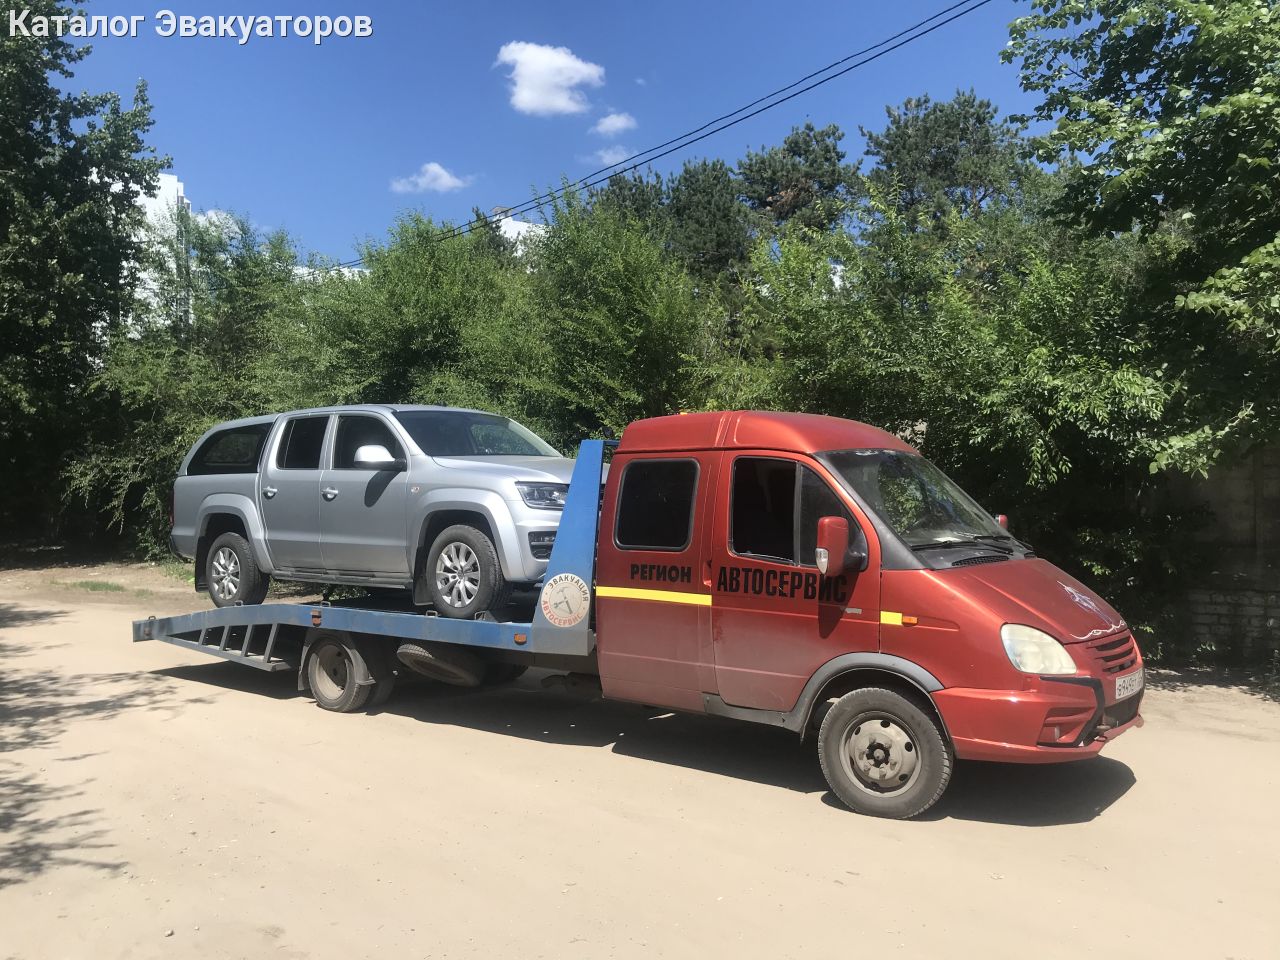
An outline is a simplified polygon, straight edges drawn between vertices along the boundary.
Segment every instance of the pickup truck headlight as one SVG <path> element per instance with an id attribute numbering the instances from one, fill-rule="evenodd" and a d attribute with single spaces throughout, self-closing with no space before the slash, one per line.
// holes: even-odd
<path id="1" fill-rule="evenodd" d="M 1077 668 L 1070 654 L 1058 640 L 1041 630 L 1021 624 L 1004 624 L 1001 628 L 1001 638 L 1009 660 L 1016 669 L 1025 673 L 1047 675 L 1074 674 Z"/>
<path id="2" fill-rule="evenodd" d="M 532 508 L 563 510 L 568 487 L 566 484 L 544 483 L 527 483 L 522 482 L 515 484 L 525 504 Z"/>

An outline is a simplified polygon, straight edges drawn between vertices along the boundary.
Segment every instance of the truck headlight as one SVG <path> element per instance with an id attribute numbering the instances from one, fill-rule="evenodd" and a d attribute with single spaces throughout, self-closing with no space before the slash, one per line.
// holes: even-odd
<path id="1" fill-rule="evenodd" d="M 1055 675 L 1076 673 L 1077 668 L 1070 654 L 1058 640 L 1041 630 L 1021 624 L 1004 624 L 1001 628 L 1001 639 L 1010 662 L 1019 671 L 1032 674 Z"/>
<path id="2" fill-rule="evenodd" d="M 522 482 L 515 484 L 525 504 L 530 507 L 544 509 L 563 509 L 568 488 L 567 484 L 545 483 L 527 483 Z"/>

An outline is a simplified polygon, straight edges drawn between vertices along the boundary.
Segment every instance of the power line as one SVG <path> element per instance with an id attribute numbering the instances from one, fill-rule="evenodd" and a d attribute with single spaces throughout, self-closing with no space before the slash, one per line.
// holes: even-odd
<path id="1" fill-rule="evenodd" d="M 685 133 L 598 170 L 578 180 L 513 207 L 506 208 L 499 217 L 474 219 L 435 238 L 438 242 L 464 235 L 483 225 L 495 224 L 536 208 L 573 190 L 594 186 L 676 152 L 785 103 L 923 37 L 984 6 L 992 0 L 960 1 L 870 46 L 842 58 L 791 83 Z M 816 77 L 823 77 L 799 89 L 795 88 Z M 849 65 L 834 73 L 828 72 L 845 64 Z M 849 64 L 861 56 L 866 58 Z"/>

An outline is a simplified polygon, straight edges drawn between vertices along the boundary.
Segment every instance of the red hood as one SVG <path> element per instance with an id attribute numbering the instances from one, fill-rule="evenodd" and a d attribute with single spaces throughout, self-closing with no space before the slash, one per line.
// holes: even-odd
<path id="1" fill-rule="evenodd" d="M 1089 588 L 1045 560 L 1034 558 L 943 570 L 936 574 L 951 587 L 963 591 L 1009 623 L 1021 623 L 1044 630 L 1066 644 L 1095 639 L 1125 628 L 1124 620 L 1116 610 Z"/>

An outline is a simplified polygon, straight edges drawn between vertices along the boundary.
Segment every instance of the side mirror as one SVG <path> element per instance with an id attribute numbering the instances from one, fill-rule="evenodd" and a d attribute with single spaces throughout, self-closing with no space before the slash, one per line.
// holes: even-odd
<path id="1" fill-rule="evenodd" d="M 828 577 L 835 577 L 844 572 L 849 548 L 849 523 L 844 517 L 828 516 L 818 519 L 815 558 L 816 564 L 821 574 Z"/>
<path id="2" fill-rule="evenodd" d="M 378 444 L 360 446 L 355 453 L 353 462 L 355 467 L 374 470 L 404 470 L 408 466 L 404 460 L 393 457 L 386 447 Z"/>
<path id="3" fill-rule="evenodd" d="M 997 524 L 1003 529 L 1007 530 L 1009 525 L 1009 519 L 1007 515 L 1001 514 L 997 514 L 994 518 Z"/>

